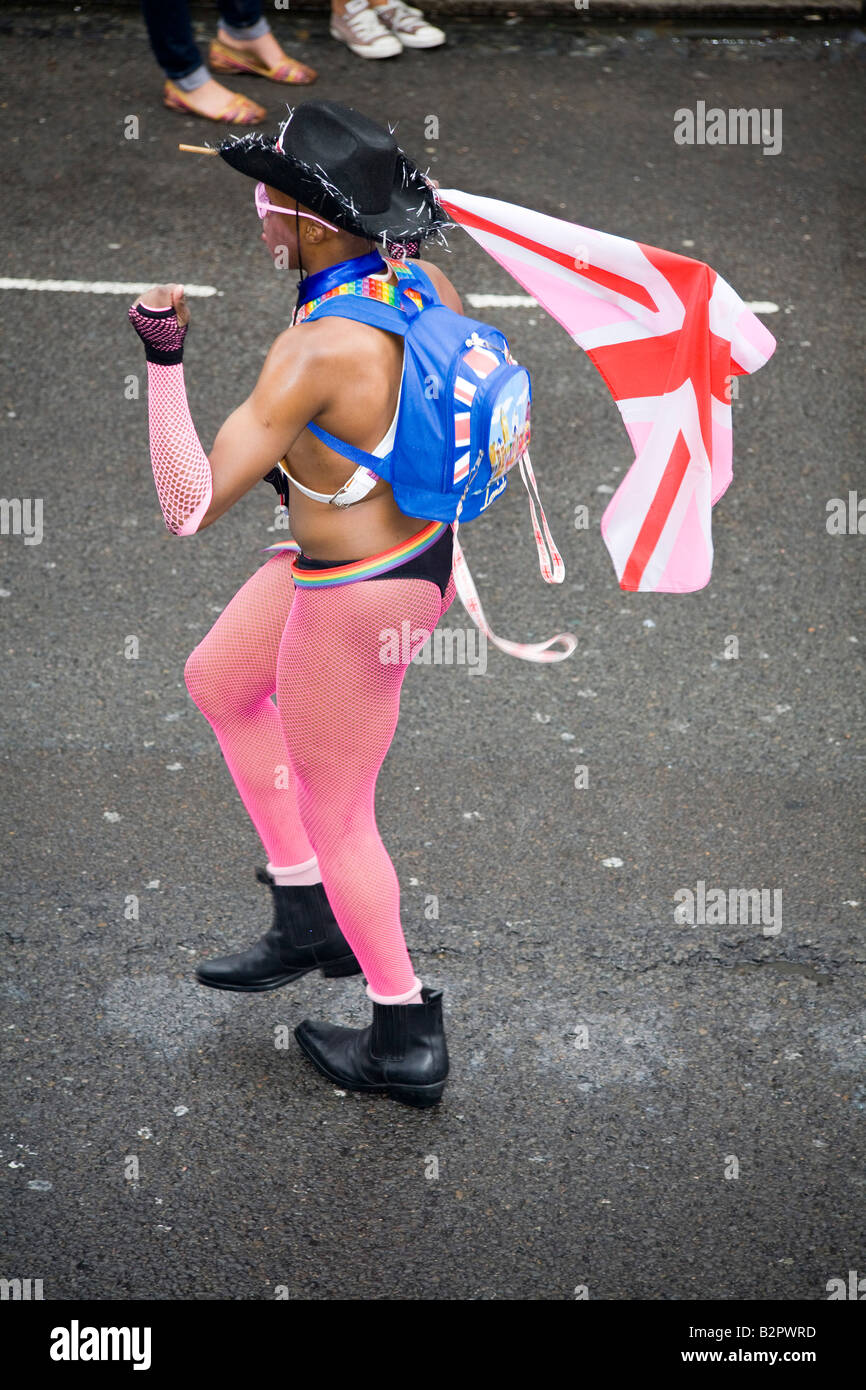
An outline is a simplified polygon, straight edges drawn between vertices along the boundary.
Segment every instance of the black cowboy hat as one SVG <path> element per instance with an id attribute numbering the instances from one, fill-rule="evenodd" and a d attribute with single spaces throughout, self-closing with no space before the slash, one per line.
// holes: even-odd
<path id="1" fill-rule="evenodd" d="M 344 230 L 358 236 L 391 243 L 409 240 L 420 241 L 450 226 L 433 187 L 398 146 L 389 132 L 353 108 L 335 102 L 311 101 L 293 110 L 277 135 L 248 134 L 229 138 L 217 146 L 218 153 L 231 167 L 296 199 L 299 203 Z"/>

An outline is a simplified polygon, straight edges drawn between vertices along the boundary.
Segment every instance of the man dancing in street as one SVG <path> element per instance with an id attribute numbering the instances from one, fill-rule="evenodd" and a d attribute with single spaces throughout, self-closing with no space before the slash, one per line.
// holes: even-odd
<path id="1" fill-rule="evenodd" d="M 432 632 L 454 598 L 451 524 L 407 515 L 397 507 L 390 485 L 346 457 L 351 448 L 381 457 L 391 449 L 401 393 L 404 341 L 390 329 L 405 294 L 463 312 L 459 298 L 444 274 L 429 262 L 380 255 L 377 244 L 420 243 L 448 224 L 432 187 L 380 126 L 339 103 L 306 103 L 273 138 L 252 134 L 222 143 L 218 152 L 230 166 L 254 179 L 264 242 L 302 274 L 293 324 L 274 341 L 251 395 L 225 421 L 209 454 L 201 446 L 187 406 L 181 354 L 190 315 L 180 285 L 159 286 L 138 299 L 128 315 L 145 344 L 148 361 L 150 445 L 154 476 L 166 523 L 179 536 L 207 528 L 266 476 L 289 503 L 293 543 L 279 548 L 240 589 L 186 663 L 187 687 L 216 734 L 231 775 L 269 858 L 264 874 L 274 898 L 274 925 L 252 948 L 198 966 L 202 984 L 237 991 L 272 990 L 316 969 L 330 978 L 363 972 L 373 1009 L 372 1025 L 359 1030 L 306 1020 L 295 1030 L 299 1045 L 326 1077 L 349 1090 L 378 1090 L 405 1103 L 425 1106 L 440 1100 L 448 1072 L 441 990 L 424 986 L 412 966 L 401 923 L 398 879 L 375 822 L 376 779 L 397 727 L 401 686 L 409 660 L 381 661 L 381 629 Z M 325 301 L 343 303 L 361 294 L 381 308 L 380 325 L 313 312 Z"/>

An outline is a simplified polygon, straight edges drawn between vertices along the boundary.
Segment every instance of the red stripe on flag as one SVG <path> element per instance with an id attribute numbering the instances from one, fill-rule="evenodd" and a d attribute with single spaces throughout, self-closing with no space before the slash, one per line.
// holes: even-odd
<path id="1" fill-rule="evenodd" d="M 654 312 L 658 312 L 658 306 L 644 286 L 636 281 L 615 275 L 593 267 L 588 267 L 578 270 L 574 262 L 574 257 L 532 240 L 501 225 L 489 221 L 447 202 L 442 202 L 444 209 L 457 222 L 500 237 L 532 251 L 544 259 L 552 261 Z"/>
<path id="2" fill-rule="evenodd" d="M 621 590 L 637 591 L 645 569 L 658 542 L 680 487 L 690 459 L 690 453 L 683 435 L 679 432 L 668 463 L 640 530 L 620 580 Z"/>

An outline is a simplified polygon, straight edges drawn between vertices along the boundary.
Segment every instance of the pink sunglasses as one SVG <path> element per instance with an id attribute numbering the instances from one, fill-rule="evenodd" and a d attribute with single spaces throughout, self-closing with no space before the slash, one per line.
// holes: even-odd
<path id="1" fill-rule="evenodd" d="M 264 219 L 268 211 L 281 215 L 298 216 L 317 222 L 325 227 L 335 231 L 341 230 L 332 224 L 311 214 L 305 213 L 297 213 L 291 209 L 271 204 L 268 200 L 265 186 L 262 181 L 256 184 L 254 197 L 256 210 L 260 219 Z"/>

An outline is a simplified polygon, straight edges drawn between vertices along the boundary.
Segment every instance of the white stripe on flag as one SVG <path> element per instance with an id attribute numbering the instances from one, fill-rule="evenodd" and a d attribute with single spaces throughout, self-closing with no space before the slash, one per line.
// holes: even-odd
<path id="1" fill-rule="evenodd" d="M 475 308 L 532 308 L 539 307 L 539 302 L 530 296 L 487 293 L 467 293 L 464 297 L 469 306 Z M 745 308 L 756 313 L 769 314 L 779 312 L 779 305 L 771 301 L 743 301 Z"/>

